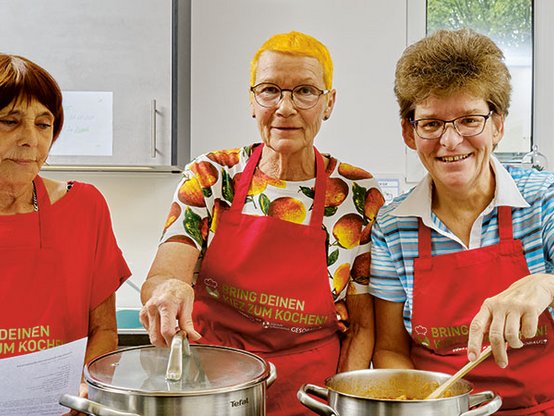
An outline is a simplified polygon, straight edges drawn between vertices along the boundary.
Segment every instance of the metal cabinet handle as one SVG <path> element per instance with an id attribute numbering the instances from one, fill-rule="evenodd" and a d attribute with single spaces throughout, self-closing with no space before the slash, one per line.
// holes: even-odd
<path id="1" fill-rule="evenodd" d="M 156 157 L 156 153 L 157 151 L 156 147 L 157 143 L 157 116 L 158 112 L 157 110 L 156 99 L 153 99 L 151 103 L 151 157 L 154 158 Z"/>

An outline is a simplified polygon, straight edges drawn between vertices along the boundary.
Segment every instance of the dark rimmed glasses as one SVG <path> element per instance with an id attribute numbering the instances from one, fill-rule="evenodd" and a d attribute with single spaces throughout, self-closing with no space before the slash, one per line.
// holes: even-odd
<path id="1" fill-rule="evenodd" d="M 416 133 L 421 139 L 428 140 L 433 140 L 440 139 L 446 130 L 448 124 L 452 124 L 456 132 L 463 137 L 468 137 L 475 136 L 483 132 L 487 121 L 493 113 L 492 109 L 487 115 L 464 115 L 451 120 L 445 120 L 429 118 L 424 118 L 410 121 Z"/>
<path id="2" fill-rule="evenodd" d="M 320 96 L 329 93 L 331 90 L 322 90 L 312 85 L 299 85 L 291 89 L 284 89 L 273 83 L 261 83 L 251 87 L 250 90 L 253 94 L 256 101 L 260 106 L 268 108 L 276 107 L 281 101 L 283 97 L 283 92 L 287 91 L 291 93 L 292 102 L 299 109 L 309 109 L 315 106 L 318 101 Z"/>

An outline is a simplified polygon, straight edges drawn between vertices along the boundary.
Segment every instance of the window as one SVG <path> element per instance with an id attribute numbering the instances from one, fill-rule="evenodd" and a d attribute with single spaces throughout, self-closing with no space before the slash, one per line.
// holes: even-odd
<path id="1" fill-rule="evenodd" d="M 519 160 L 525 154 L 531 150 L 532 138 L 533 68 L 533 0 L 427 0 L 426 11 L 426 33 L 431 33 L 438 29 L 455 29 L 467 27 L 490 37 L 504 52 L 505 60 L 512 77 L 512 93 L 510 109 L 505 125 L 505 134 L 503 139 L 496 150 L 497 156 L 503 160 Z"/>

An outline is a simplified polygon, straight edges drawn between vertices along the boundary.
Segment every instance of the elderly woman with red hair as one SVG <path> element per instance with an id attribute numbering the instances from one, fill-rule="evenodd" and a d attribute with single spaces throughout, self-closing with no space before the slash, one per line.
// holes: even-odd
<path id="1" fill-rule="evenodd" d="M 131 273 L 114 238 L 107 203 L 97 189 L 90 185 L 74 181 L 62 182 L 41 177 L 39 172 L 62 128 L 64 117 L 61 91 L 57 83 L 47 71 L 24 57 L 0 54 L 0 315 L 0 328 L 14 335 L 9 343 L 0 343 L 0 359 L 41 350 L 88 337 L 85 357 L 87 361 L 102 353 L 114 350 L 117 344 L 117 334 L 115 316 L 115 291 Z M 87 392 L 82 384 L 82 395 Z"/>

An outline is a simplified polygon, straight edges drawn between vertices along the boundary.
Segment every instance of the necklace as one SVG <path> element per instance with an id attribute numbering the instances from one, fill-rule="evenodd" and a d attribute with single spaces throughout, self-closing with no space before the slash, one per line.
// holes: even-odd
<path id="1" fill-rule="evenodd" d="M 33 187 L 32 202 L 34 211 L 37 212 L 39 208 L 38 205 L 38 201 L 36 192 L 36 188 L 34 182 L 33 183 Z"/>

